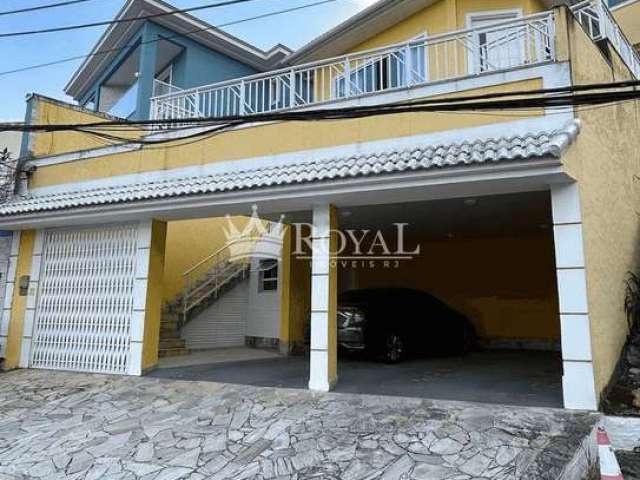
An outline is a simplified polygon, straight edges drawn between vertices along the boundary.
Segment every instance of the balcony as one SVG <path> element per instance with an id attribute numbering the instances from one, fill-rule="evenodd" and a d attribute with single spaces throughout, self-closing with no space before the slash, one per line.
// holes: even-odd
<path id="1" fill-rule="evenodd" d="M 488 74 L 555 61 L 555 22 L 553 10 L 516 19 L 414 40 L 404 43 L 347 55 L 195 88 L 154 96 L 151 100 L 151 120 L 164 120 L 211 117 L 215 118 L 267 113 L 317 106 L 354 99 L 365 96 Z M 639 77 L 637 56 L 618 28 L 607 7 L 599 0 L 588 0 L 572 7 L 572 12 L 594 40 L 609 38 L 633 71 Z"/>

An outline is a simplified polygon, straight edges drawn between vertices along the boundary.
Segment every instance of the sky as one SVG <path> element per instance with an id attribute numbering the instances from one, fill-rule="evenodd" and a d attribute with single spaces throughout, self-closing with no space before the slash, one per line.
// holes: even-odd
<path id="1" fill-rule="evenodd" d="M 376 0 L 336 0 L 335 2 L 269 18 L 252 21 L 228 27 L 226 31 L 265 50 L 278 43 L 282 43 L 294 49 L 298 48 L 335 25 L 373 3 Z M 0 39 L 0 72 L 70 57 L 88 54 L 106 27 L 95 27 L 78 30 Z M 63 93 L 68 80 L 82 61 L 75 61 L 7 75 L 0 74 L 0 121 L 22 121 L 24 117 L 26 95 L 33 92 L 67 101 L 73 101 Z M 84 3 L 39 11 L 10 15 L 0 15 L 0 32 L 5 33 L 111 20 L 126 0 L 90 0 Z M 215 25 L 314 2 L 314 0 L 254 0 L 253 2 L 193 12 L 195 16 Z M 0 12 L 41 5 L 58 3 L 62 0 L 1 0 Z M 215 3 L 219 0 L 165 0 L 179 8 L 184 8 Z"/>

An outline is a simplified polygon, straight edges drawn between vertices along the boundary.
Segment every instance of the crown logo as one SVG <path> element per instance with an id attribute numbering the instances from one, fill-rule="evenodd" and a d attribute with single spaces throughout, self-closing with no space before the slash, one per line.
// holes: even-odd
<path id="1" fill-rule="evenodd" d="M 248 222 L 241 231 L 236 226 L 232 220 L 230 215 L 226 215 L 227 221 L 227 228 L 222 228 L 226 238 L 226 246 L 229 251 L 229 261 L 236 261 L 246 259 L 253 257 L 264 259 L 281 259 L 282 251 L 284 228 L 283 223 L 284 215 L 280 216 L 279 222 L 276 223 L 261 219 L 258 215 L 258 209 L 257 205 L 252 205 L 252 214 Z"/>

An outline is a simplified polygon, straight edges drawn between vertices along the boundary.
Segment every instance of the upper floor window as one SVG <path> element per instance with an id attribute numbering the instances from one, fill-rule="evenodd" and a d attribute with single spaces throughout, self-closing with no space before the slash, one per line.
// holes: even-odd
<path id="1" fill-rule="evenodd" d="M 525 41 L 523 29 L 519 26 L 490 28 L 492 24 L 513 20 L 522 17 L 522 10 L 503 10 L 499 11 L 470 13 L 467 17 L 467 27 L 478 29 L 473 35 L 472 43 L 468 51 L 468 57 L 469 73 L 479 73 L 504 69 L 520 65 L 524 56 Z"/>
<path id="2" fill-rule="evenodd" d="M 334 98 L 341 98 L 365 93 L 369 93 L 425 82 L 428 77 L 427 67 L 428 63 L 426 47 L 421 43 L 416 41 L 426 39 L 426 33 L 410 40 L 410 44 L 380 55 L 376 58 L 354 59 L 345 64 L 345 69 L 349 68 L 349 80 L 347 84 L 347 73 L 343 72 L 335 77 L 334 84 Z"/>

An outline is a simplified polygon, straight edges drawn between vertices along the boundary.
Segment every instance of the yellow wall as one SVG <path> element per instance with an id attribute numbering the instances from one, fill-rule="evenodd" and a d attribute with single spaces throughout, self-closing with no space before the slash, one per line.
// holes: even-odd
<path id="1" fill-rule="evenodd" d="M 89 134 L 77 132 L 44 132 L 32 134 L 31 152 L 34 157 L 53 155 L 107 146 L 113 143 Z M 33 110 L 32 124 L 44 124 L 48 125 L 63 124 L 83 124 L 109 121 L 110 119 L 101 114 L 95 113 L 70 105 L 43 97 L 35 96 L 30 99 Z M 140 138 L 140 131 L 133 130 L 126 132 L 113 132 L 114 134 L 128 138 Z"/>
<path id="2" fill-rule="evenodd" d="M 427 291 L 472 320 L 480 337 L 492 339 L 516 338 L 534 340 L 558 340 L 560 337 L 552 229 L 531 233 L 523 233 L 517 236 L 457 237 L 438 240 L 407 237 L 407 245 L 420 245 L 421 253 L 416 259 L 400 262 L 398 268 L 385 268 L 379 265 L 375 268 L 356 268 L 355 273 L 348 272 L 351 267 L 341 268 L 340 290 L 373 287 L 395 287 L 410 288 Z"/>
<path id="3" fill-rule="evenodd" d="M 283 240 L 283 250 L 281 280 L 280 317 L 280 337 L 281 351 L 285 353 L 296 353 L 304 341 L 304 331 L 310 317 L 311 275 L 311 266 L 309 260 L 300 259 L 292 255 L 292 229 L 287 227 Z"/>
<path id="4" fill-rule="evenodd" d="M 430 36 L 466 28 L 466 17 L 468 13 L 520 8 L 525 16 L 526 15 L 548 10 L 540 0 L 441 0 L 417 12 L 411 16 L 369 39 L 365 40 L 349 50 L 349 52 L 355 52 L 403 42 L 422 34 L 426 33 Z"/>
<path id="5" fill-rule="evenodd" d="M 19 363 L 22 342 L 27 296 L 20 296 L 19 282 L 21 277 L 27 275 L 31 275 L 31 268 L 35 237 L 36 233 L 35 230 L 27 230 L 21 232 L 16 274 L 16 280 L 11 307 L 11 315 L 8 334 L 4 366 L 6 368 L 16 368 Z"/>
<path id="6" fill-rule="evenodd" d="M 147 370 L 155 366 L 158 362 L 158 353 L 160 333 L 160 327 L 163 298 L 163 279 L 167 225 L 166 223 L 153 220 L 149 259 L 148 284 L 146 297 L 142 361 L 142 367 L 143 371 Z"/>
<path id="7" fill-rule="evenodd" d="M 218 161 L 238 159 L 377 140 L 408 136 L 452 129 L 471 127 L 524 118 L 532 114 L 510 115 L 431 113 L 408 113 L 379 117 L 371 117 L 361 119 L 310 123 L 292 122 L 266 125 L 232 131 L 186 145 L 123 153 L 47 166 L 39 167 L 33 175 L 30 184 L 32 188 L 120 175 L 206 164 Z M 473 94 L 541 88 L 541 78 L 462 92 L 457 92 L 460 96 Z"/>
<path id="8" fill-rule="evenodd" d="M 227 220 L 224 216 L 219 218 L 207 218 L 194 220 L 172 221 L 167 224 L 166 249 L 166 255 L 164 264 L 163 285 L 164 283 L 163 297 L 165 301 L 170 301 L 184 288 L 183 273 L 203 259 L 223 247 L 226 241 L 224 231 L 227 227 Z M 238 229 L 242 229 L 248 221 L 248 217 L 232 217 L 232 220 Z"/>
<path id="9" fill-rule="evenodd" d="M 598 393 L 606 386 L 617 362 L 628 331 L 623 307 L 625 274 L 629 269 L 637 272 L 640 265 L 640 224 L 638 220 L 640 209 L 637 192 L 640 169 L 640 134 L 640 107 L 637 101 L 622 104 L 595 109 L 586 109 L 576 113 L 582 122 L 582 130 L 576 141 L 563 158 L 566 171 L 579 182 L 580 187 L 589 307 L 596 386 Z M 628 79 L 630 75 L 617 56 L 613 55 L 613 66 L 608 63 L 579 27 L 569 24 L 569 47 L 572 53 L 572 80 L 579 84 L 617 81 Z"/>
<path id="10" fill-rule="evenodd" d="M 629 41 L 638 48 L 640 45 L 640 1 L 636 1 L 634 2 L 614 10 L 613 13 L 616 20 L 620 25 Z"/>

